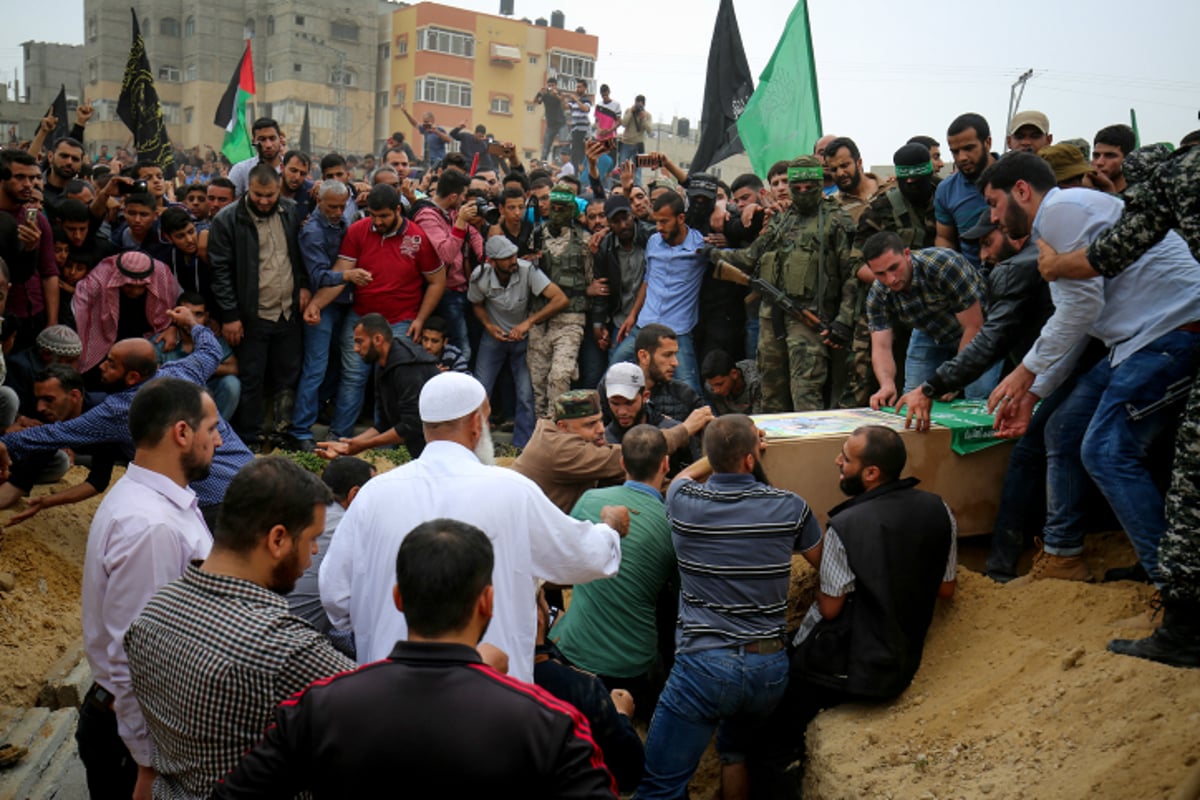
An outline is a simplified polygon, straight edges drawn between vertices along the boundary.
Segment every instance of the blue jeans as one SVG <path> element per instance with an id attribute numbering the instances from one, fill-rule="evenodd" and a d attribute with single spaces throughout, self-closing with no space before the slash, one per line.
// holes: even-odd
<path id="1" fill-rule="evenodd" d="M 241 390 L 241 384 L 237 375 L 225 375 L 211 378 L 207 383 L 207 389 L 212 397 L 221 417 L 227 421 L 233 418 L 240 400 Z"/>
<path id="2" fill-rule="evenodd" d="M 475 375 L 490 396 L 496 379 L 506 362 L 511 372 L 517 396 L 513 437 L 512 442 L 515 447 L 523 448 L 531 437 L 535 423 L 533 390 L 526 359 L 527 340 L 516 342 L 501 342 L 486 332 L 481 338 L 475 364 Z"/>
<path id="3" fill-rule="evenodd" d="M 471 348 L 468 333 L 466 316 L 471 305 L 468 301 L 466 292 L 446 290 L 443 295 L 436 309 L 436 314 L 442 317 L 447 323 L 449 330 L 449 341 L 461 349 L 464 358 L 469 362 L 471 357 Z"/>
<path id="4" fill-rule="evenodd" d="M 589 389 L 595 389 L 603 377 L 609 364 L 608 359 L 612 349 L 611 345 L 608 351 L 602 351 L 596 343 L 592 327 L 589 323 L 585 330 L 579 356 L 579 371 L 578 384 L 580 388 Z M 610 327 L 610 343 L 616 330 Z"/>
<path id="5" fill-rule="evenodd" d="M 725 647 L 678 655 L 651 721 L 645 748 L 645 776 L 636 793 L 638 800 L 674 799 L 687 797 L 687 786 L 716 728 L 717 748 L 723 759 L 734 760 L 743 755 L 751 734 L 767 718 L 784 695 L 787 686 L 789 663 L 786 650 L 769 655 L 745 654 L 740 647 Z"/>
<path id="6" fill-rule="evenodd" d="M 304 325 L 304 354 L 301 375 L 298 385 L 289 434 L 298 439 L 313 439 L 312 427 L 317 421 L 320 399 L 320 388 L 327 372 L 332 343 L 336 341 L 343 356 L 345 347 L 349 344 L 349 355 L 356 360 L 361 360 L 353 350 L 353 329 L 358 319 L 349 304 L 333 303 L 322 309 L 320 322 L 317 326 Z M 339 386 L 335 403 L 335 419 L 346 419 L 352 411 L 353 418 L 345 429 L 331 424 L 330 436 L 353 436 L 350 430 L 361 406 L 361 383 L 353 393 L 345 380 Z"/>
<path id="7" fill-rule="evenodd" d="M 704 391 L 700 381 L 699 367 L 691 333 L 677 335 L 678 347 L 677 366 L 673 379 L 686 383 L 700 396 L 704 397 Z M 624 340 L 611 351 L 609 360 L 610 364 L 627 361 L 637 363 L 636 337 L 641 327 L 635 325 Z"/>
<path id="8" fill-rule="evenodd" d="M 1083 492 L 1089 475 L 1108 501 L 1131 542 L 1141 564 L 1156 584 L 1162 584 L 1158 564 L 1158 546 L 1166 527 L 1164 499 L 1143 461 L 1149 444 L 1168 426 L 1178 411 L 1178 406 L 1153 408 L 1167 393 L 1168 387 L 1195 374 L 1200 334 L 1175 330 L 1153 341 L 1115 367 L 1105 358 L 1081 378 L 1076 388 L 1049 420 L 1046 428 L 1048 517 L 1044 535 L 1046 552 L 1064 557 L 1083 553 Z"/>
<path id="9" fill-rule="evenodd" d="M 954 358 L 958 351 L 956 346 L 939 345 L 925 332 L 914 327 L 906 354 L 904 384 L 903 392 L 906 393 L 918 387 L 935 374 L 938 367 L 943 363 Z M 964 394 L 965 398 L 971 400 L 986 400 L 999 382 L 1002 368 L 1002 361 L 998 361 L 971 384 L 965 387 Z"/>
<path id="10" fill-rule="evenodd" d="M 748 313 L 746 323 L 746 340 L 745 345 L 746 359 L 755 360 L 757 352 L 760 327 L 759 315 L 756 313 L 752 315 Z"/>
<path id="11" fill-rule="evenodd" d="M 347 313 L 346 319 L 342 326 L 341 342 L 342 376 L 335 408 L 335 413 L 330 425 L 329 434 L 331 439 L 342 437 L 352 437 L 361 409 L 367 376 L 368 366 L 354 350 L 353 333 L 360 317 L 351 308 Z M 390 324 L 394 335 L 399 337 L 407 335 L 411 320 L 404 320 Z"/>

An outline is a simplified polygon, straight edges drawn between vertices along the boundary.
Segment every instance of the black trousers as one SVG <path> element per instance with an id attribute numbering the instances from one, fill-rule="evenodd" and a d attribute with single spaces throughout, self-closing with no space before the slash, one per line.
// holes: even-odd
<path id="1" fill-rule="evenodd" d="M 236 348 L 239 376 L 242 388 L 240 401 L 232 423 L 237 433 L 247 445 L 257 444 L 261 440 L 267 391 L 294 390 L 298 381 L 303 361 L 303 337 L 302 322 L 298 314 L 290 320 L 282 319 L 275 321 L 259 319 L 243 320 L 244 335 L 241 344 Z"/>
<path id="2" fill-rule="evenodd" d="M 751 788 L 751 800 L 792 800 L 799 798 L 803 775 L 807 726 L 822 710 L 848 702 L 873 702 L 878 698 L 864 698 L 811 682 L 795 671 L 793 667 L 785 695 L 773 713 L 755 734 L 755 742 L 749 749 L 750 754 L 747 759 Z"/>
<path id="3" fill-rule="evenodd" d="M 117 719 L 113 710 L 101 708 L 88 699 L 80 707 L 79 719 L 75 736 L 81 760 L 84 764 L 90 797 L 94 800 L 129 800 L 137 781 L 137 765 L 118 733 Z"/>

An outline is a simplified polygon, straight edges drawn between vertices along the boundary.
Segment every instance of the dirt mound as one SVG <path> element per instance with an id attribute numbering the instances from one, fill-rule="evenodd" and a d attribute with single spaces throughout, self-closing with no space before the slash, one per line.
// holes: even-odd
<path id="1" fill-rule="evenodd" d="M 33 706 L 47 671 L 64 651 L 81 637 L 81 617 L 80 594 L 83 563 L 90 520 L 102 498 L 97 497 L 83 503 L 51 508 L 24 522 L 10 527 L 6 521 L 23 507 L 23 503 L 0 513 L 0 573 L 9 573 L 16 579 L 11 591 L 0 591 L 0 695 L 0 705 Z M 86 474 L 86 469 L 75 467 L 56 485 L 35 488 L 34 495 L 60 491 L 81 481 Z"/>
<path id="2" fill-rule="evenodd" d="M 820 798 L 1167 798 L 1182 784 L 1200 758 L 1200 671 L 1176 669 L 1108 653 L 1104 647 L 1115 634 L 1138 638 L 1147 632 L 1113 626 L 1147 608 L 1150 588 L 1132 583 L 1091 584 L 1045 581 L 1022 587 L 1002 587 L 975 572 L 960 570 L 959 590 L 953 601 L 940 603 L 928 637 L 921 668 L 909 690 L 892 703 L 876 707 L 848 706 L 823 712 L 810 728 L 805 797 Z M 1132 554 L 1122 534 L 1106 534 L 1089 539 L 1088 552 L 1093 569 L 1133 562 Z"/>
<path id="3" fill-rule="evenodd" d="M 1200 670 L 1179 670 L 1105 652 L 1105 644 L 1118 632 L 1112 625 L 1145 609 L 1150 588 L 1132 583 L 1092 585 L 1047 581 L 1020 588 L 1000 586 L 963 567 L 955 599 L 940 603 L 928 638 L 922 665 L 910 689 L 894 702 L 877 707 L 847 706 L 823 712 L 810 728 L 806 798 L 848 798 L 1166 798 L 1200 767 Z M 56 659 L 80 637 L 80 584 L 88 527 L 100 497 L 86 503 L 47 510 L 26 523 L 4 528 L 0 546 L 0 573 L 13 573 L 15 586 L 0 595 L 0 705 L 32 706 L 44 676 Z M 1087 556 L 1094 573 L 1135 561 L 1121 533 L 1089 537 Z M 795 626 L 816 590 L 816 574 L 798 557 L 790 622 Z M 710 748 L 691 787 L 692 798 L 715 797 L 720 766 Z M 976 543 L 964 540 L 959 561 L 977 569 L 984 556 Z M 78 467 L 56 486 L 39 488 L 36 492 L 59 491 L 83 479 Z M 1122 632 L 1135 638 L 1145 632 L 1128 628 Z M 0 512 L 2 525 L 14 512 Z"/>

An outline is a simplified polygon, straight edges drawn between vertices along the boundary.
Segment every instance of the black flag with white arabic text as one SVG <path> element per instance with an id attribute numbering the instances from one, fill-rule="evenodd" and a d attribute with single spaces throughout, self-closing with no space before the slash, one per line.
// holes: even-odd
<path id="1" fill-rule="evenodd" d="M 743 46 L 732 0 L 721 0 L 709 54 L 701 123 L 701 137 L 689 171 L 693 173 L 703 172 L 710 166 L 730 156 L 745 151 L 737 130 L 737 122 L 753 92 L 754 84 Z"/>

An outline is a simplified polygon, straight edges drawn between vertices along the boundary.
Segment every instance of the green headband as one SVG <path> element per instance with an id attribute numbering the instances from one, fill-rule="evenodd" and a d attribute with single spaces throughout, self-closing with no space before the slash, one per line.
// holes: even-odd
<path id="1" fill-rule="evenodd" d="M 822 181 L 824 175 L 823 168 L 819 166 L 814 166 L 810 167 L 789 167 L 787 171 L 787 179 L 789 183 L 811 181 Z"/>
<path id="2" fill-rule="evenodd" d="M 550 195 L 550 203 L 558 203 L 575 204 L 576 196 L 568 192 L 552 191 Z"/>
<path id="3" fill-rule="evenodd" d="M 895 175 L 897 179 L 902 179 L 932 175 L 934 171 L 932 161 L 921 164 L 913 165 L 896 165 L 895 170 Z"/>

